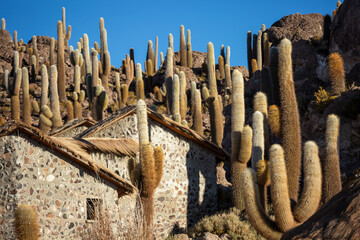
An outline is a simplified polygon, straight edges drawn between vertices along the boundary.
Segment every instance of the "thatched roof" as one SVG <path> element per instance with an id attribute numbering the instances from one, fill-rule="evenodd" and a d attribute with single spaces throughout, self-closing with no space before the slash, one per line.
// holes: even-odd
<path id="1" fill-rule="evenodd" d="M 285 233 L 282 238 L 287 240 L 292 239 L 347 239 L 356 240 L 360 239 L 360 179 L 358 176 L 356 179 L 352 180 L 345 185 L 342 191 L 335 195 L 310 218 L 301 225 Z"/>
<path id="2" fill-rule="evenodd" d="M 6 136 L 16 132 L 20 132 L 25 134 L 31 138 L 69 158 L 71 160 L 92 171 L 100 177 L 114 184 L 119 187 L 119 191 L 127 193 L 133 193 L 138 190 L 130 183 L 120 177 L 114 172 L 93 160 L 88 152 L 95 151 L 99 151 L 104 150 L 104 152 L 108 152 L 120 154 L 132 155 L 134 154 L 133 149 L 138 149 L 137 144 L 126 139 L 126 142 L 131 144 L 129 148 L 124 147 L 118 148 L 120 144 L 115 144 L 113 140 L 110 139 L 112 146 L 105 149 L 104 144 L 99 144 L 97 138 L 94 141 L 85 139 L 81 140 L 69 140 L 69 138 L 61 138 L 51 137 L 45 134 L 39 129 L 18 121 L 9 121 L 0 128 L 0 137 Z"/>
<path id="3" fill-rule="evenodd" d="M 228 155 L 226 151 L 217 145 L 209 141 L 204 137 L 188 127 L 176 122 L 173 120 L 148 108 L 148 117 L 153 120 L 165 126 L 169 129 L 194 142 L 208 149 L 221 159 L 225 159 Z M 115 113 L 109 117 L 97 123 L 80 134 L 75 137 L 78 138 L 87 138 L 92 136 L 106 127 L 118 121 L 131 115 L 136 114 L 136 106 L 128 106 Z"/>
<path id="4" fill-rule="evenodd" d="M 77 127 L 83 126 L 90 127 L 92 126 L 97 122 L 91 118 L 78 118 L 67 122 L 67 123 L 62 126 L 52 130 L 47 134 L 50 136 L 56 136 L 63 133 L 71 130 Z"/>

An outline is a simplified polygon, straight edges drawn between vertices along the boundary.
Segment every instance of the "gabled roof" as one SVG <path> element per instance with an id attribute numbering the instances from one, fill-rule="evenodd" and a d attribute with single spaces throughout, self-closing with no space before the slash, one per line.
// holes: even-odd
<path id="1" fill-rule="evenodd" d="M 195 142 L 200 145 L 208 149 L 214 153 L 218 158 L 224 159 L 229 156 L 227 152 L 223 149 L 217 145 L 209 141 L 204 137 L 193 130 L 171 119 L 148 108 L 147 107 L 148 117 L 157 122 L 171 130 L 190 140 Z M 136 114 L 136 106 L 128 106 L 121 109 L 109 117 L 97 123 L 80 134 L 75 137 L 77 138 L 84 138 L 92 136 L 106 127 L 122 119 L 131 115 Z"/>
<path id="2" fill-rule="evenodd" d="M 110 142 L 108 144 L 104 143 L 100 145 L 97 140 L 91 139 L 83 139 L 79 140 L 68 138 L 64 138 L 50 137 L 37 128 L 28 125 L 19 121 L 9 121 L 0 128 L 0 137 L 6 136 L 18 131 L 25 134 L 31 138 L 54 150 L 67 157 L 71 160 L 90 170 L 102 178 L 116 185 L 125 193 L 133 193 L 138 190 L 130 183 L 120 177 L 114 172 L 94 161 L 88 152 L 96 151 L 107 152 L 112 151 L 112 153 L 132 156 L 137 153 L 134 149 L 138 150 L 138 145 L 134 140 L 128 139 L 115 139 L 121 141 L 115 145 L 114 139 L 103 139 Z M 130 144 L 130 146 L 125 149 L 122 145 L 123 150 L 118 150 L 118 145 Z M 104 150 L 104 145 L 112 145 L 105 148 Z"/>
<path id="3" fill-rule="evenodd" d="M 60 134 L 71 130 L 77 127 L 83 126 L 90 127 L 92 126 L 97 122 L 91 118 L 78 118 L 67 122 L 67 123 L 62 126 L 52 130 L 47 134 L 50 136 L 56 136 Z"/>

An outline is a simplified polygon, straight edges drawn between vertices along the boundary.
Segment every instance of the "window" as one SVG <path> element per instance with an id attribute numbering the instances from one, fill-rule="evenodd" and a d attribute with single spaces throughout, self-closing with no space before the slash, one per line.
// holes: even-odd
<path id="1" fill-rule="evenodd" d="M 87 198 L 86 201 L 87 219 L 88 220 L 96 220 L 97 217 L 98 219 L 101 210 L 102 204 L 102 199 L 91 198 Z"/>

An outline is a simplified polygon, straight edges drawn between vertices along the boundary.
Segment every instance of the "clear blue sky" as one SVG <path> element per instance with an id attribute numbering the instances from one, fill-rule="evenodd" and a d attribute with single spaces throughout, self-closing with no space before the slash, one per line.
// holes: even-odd
<path id="1" fill-rule="evenodd" d="M 210 0 L 206 1 L 186 0 L 174 1 L 170 0 L 154 1 L 98 1 L 90 0 L 86 1 L 74 0 L 21 0 L 17 1 L 5 0 L 1 2 L 0 18 L 6 18 L 6 29 L 12 34 L 14 30 L 18 30 L 18 40 L 22 38 L 27 43 L 33 35 L 42 35 L 56 38 L 57 21 L 61 19 L 61 8 L 66 7 L 66 25 L 72 25 L 72 34 L 69 45 L 75 45 L 84 32 L 88 34 L 91 48 L 96 40 L 99 44 L 99 17 L 104 18 L 108 36 L 108 44 L 113 66 L 120 67 L 122 60 L 132 47 L 135 52 L 135 61 L 143 64 L 145 59 L 148 39 L 155 42 L 155 37 L 159 36 L 159 50 L 165 53 L 168 45 L 168 34 L 172 33 L 174 37 L 174 46 L 176 52 L 179 48 L 179 25 L 184 25 L 186 30 L 190 28 L 192 35 L 192 50 L 206 52 L 206 46 L 209 41 L 213 42 L 216 54 L 220 53 L 221 44 L 231 46 L 231 65 L 247 65 L 246 54 L 246 37 L 247 31 L 257 32 L 263 23 L 269 27 L 283 16 L 298 13 L 305 14 L 310 13 L 331 14 L 336 7 L 336 0 L 304 0 L 300 1 L 288 0 L 266 0 L 248 1 L 232 0 L 216 1 Z"/>

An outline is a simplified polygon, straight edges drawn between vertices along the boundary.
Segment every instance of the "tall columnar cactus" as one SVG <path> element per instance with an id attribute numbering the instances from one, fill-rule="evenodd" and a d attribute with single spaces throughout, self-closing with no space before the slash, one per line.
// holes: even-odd
<path id="1" fill-rule="evenodd" d="M 274 104 L 278 106 L 280 106 L 280 93 L 279 78 L 278 74 L 279 64 L 279 53 L 278 48 L 274 47 L 271 47 L 270 50 L 270 70 L 272 83 L 273 95 L 273 99 L 272 104 Z"/>
<path id="2" fill-rule="evenodd" d="M 29 76 L 28 71 L 26 67 L 23 67 L 22 70 L 22 79 L 23 97 L 23 108 L 22 110 L 23 120 L 26 124 L 31 125 L 31 104 L 29 90 Z"/>
<path id="3" fill-rule="evenodd" d="M 58 88 L 57 80 L 58 82 L 58 74 L 57 69 L 55 65 L 50 66 L 50 102 L 51 110 L 53 114 L 53 117 L 51 118 L 52 122 L 52 127 L 55 128 L 59 127 L 63 125 L 61 116 L 60 111 L 60 107 L 58 91 L 57 86 Z"/>
<path id="4" fill-rule="evenodd" d="M 267 196 L 267 189 L 271 182 L 270 175 L 270 169 L 269 171 L 270 166 L 269 161 L 265 160 L 261 160 L 257 162 L 256 168 L 257 180 L 260 191 L 260 200 L 261 204 L 266 214 L 267 210 L 267 201 L 268 203 Z"/>
<path id="5" fill-rule="evenodd" d="M 110 75 L 111 67 L 111 62 L 109 50 L 104 53 L 104 58 L 102 63 L 103 69 L 103 74 L 101 76 L 101 80 L 103 85 L 105 89 L 108 89 L 108 80 Z"/>
<path id="6" fill-rule="evenodd" d="M 107 34 L 106 28 L 104 26 L 104 19 L 101 17 L 99 21 L 100 33 L 100 40 L 101 48 L 100 57 L 100 61 L 103 63 L 105 57 L 105 53 L 108 51 Z"/>
<path id="7" fill-rule="evenodd" d="M 344 66 L 342 58 L 340 54 L 335 52 L 336 53 L 331 53 L 328 58 L 329 72 L 329 74 L 331 82 L 332 92 L 337 95 L 338 95 L 345 91 L 346 86 L 345 85 L 345 75 Z"/>
<path id="8" fill-rule="evenodd" d="M 22 240 L 35 240 L 39 239 L 39 233 L 38 216 L 36 210 L 31 206 L 27 204 L 21 204 L 16 208 L 15 213 L 15 230 L 17 239 Z"/>
<path id="9" fill-rule="evenodd" d="M 141 65 L 139 62 L 138 64 L 136 64 L 136 96 L 138 101 L 140 99 L 145 100 L 145 96 L 144 83 L 142 76 L 142 72 Z M 150 58 L 149 61 L 151 61 Z"/>
<path id="10" fill-rule="evenodd" d="M 252 41 L 252 35 L 251 31 L 248 31 L 247 34 L 247 58 L 248 64 L 249 76 L 251 77 L 253 72 L 252 67 L 252 58 L 253 60 L 252 51 L 252 45 L 251 47 Z"/>
<path id="11" fill-rule="evenodd" d="M 196 89 L 195 88 L 194 99 L 194 106 L 193 123 L 193 127 L 192 127 L 195 131 L 201 135 L 203 135 L 203 131 L 202 110 L 201 106 L 202 104 L 201 99 L 201 95 L 200 90 Z"/>
<path id="12" fill-rule="evenodd" d="M 298 196 L 299 183 L 301 164 L 301 143 L 300 122 L 297 102 L 295 92 L 293 77 L 291 56 L 292 48 L 291 42 L 287 39 L 283 39 L 279 46 L 279 73 L 278 71 L 280 88 L 281 108 L 282 142 L 284 147 L 285 155 L 285 159 L 288 178 L 288 182 L 290 194 L 290 197 L 296 201 Z"/>
<path id="13" fill-rule="evenodd" d="M 175 121 L 180 123 L 181 122 L 180 109 L 180 89 L 179 76 L 176 74 L 175 74 L 173 79 L 172 90 L 172 112 L 172 116 Z"/>
<path id="14" fill-rule="evenodd" d="M 90 55 L 89 48 L 89 41 L 88 36 L 87 34 L 83 34 L 83 52 L 85 64 L 85 67 L 86 75 L 91 75 L 92 73 L 92 67 Z"/>
<path id="15" fill-rule="evenodd" d="M 128 92 L 129 86 L 126 84 L 122 84 L 121 87 L 121 98 L 122 96 L 121 108 L 126 106 L 128 99 Z"/>
<path id="16" fill-rule="evenodd" d="M 245 208 L 240 185 L 240 176 L 242 172 L 246 169 L 246 165 L 251 156 L 252 136 L 252 130 L 248 125 L 246 131 L 244 130 L 245 116 L 244 86 L 243 77 L 241 72 L 234 69 L 232 77 L 233 78 L 232 85 L 233 92 L 232 97 L 232 105 L 231 128 L 231 142 L 232 146 L 231 159 L 231 170 L 233 190 L 232 199 L 234 206 L 241 210 Z M 240 144 L 243 140 L 244 145 Z"/>
<path id="17" fill-rule="evenodd" d="M 72 94 L 73 102 L 74 102 L 73 106 L 74 110 L 74 117 L 77 118 L 81 118 L 82 116 L 82 108 L 81 104 L 84 99 L 83 99 L 82 95 L 86 94 L 85 93 L 84 91 L 80 89 L 81 74 L 81 70 L 79 65 L 75 65 L 74 76 L 74 84 L 75 86 L 74 91 Z"/>
<path id="18" fill-rule="evenodd" d="M 4 30 L 5 30 L 6 26 L 6 22 L 4 18 L 2 18 L 1 21 L 1 29 Z"/>
<path id="19" fill-rule="evenodd" d="M 259 111 L 255 111 L 253 114 L 253 120 L 252 124 L 253 132 L 253 144 L 252 149 L 251 164 L 253 169 L 256 170 L 257 164 L 260 160 L 264 160 L 265 147 L 264 138 L 264 118 L 263 114 Z"/>
<path id="20" fill-rule="evenodd" d="M 281 138 L 281 113 L 279 107 L 276 105 L 270 105 L 268 111 L 268 119 L 269 127 L 276 137 Z"/>
<path id="21" fill-rule="evenodd" d="M 3 84 L 5 88 L 6 92 L 8 96 L 11 96 L 10 86 L 9 77 L 10 74 L 8 70 L 6 68 L 4 72 L 4 77 Z"/>
<path id="22" fill-rule="evenodd" d="M 184 72 L 182 71 L 180 71 L 179 79 L 180 89 L 180 96 L 179 94 L 180 100 L 180 107 L 181 123 L 184 119 L 185 121 L 187 110 L 187 102 L 186 89 L 186 85 L 187 81 L 186 80 L 186 76 Z"/>
<path id="23" fill-rule="evenodd" d="M 251 66 L 252 70 L 252 74 L 254 74 L 257 70 L 258 72 L 258 67 L 257 60 L 256 59 L 252 59 L 252 63 L 251 61 L 252 67 Z"/>
<path id="24" fill-rule="evenodd" d="M 253 34 L 252 41 L 252 47 L 253 45 L 252 51 L 253 49 L 252 55 L 252 59 L 256 59 L 257 61 L 257 44 L 258 36 L 257 34 Z M 253 71 L 254 73 L 254 68 Z"/>
<path id="25" fill-rule="evenodd" d="M 246 212 L 252 225 L 265 237 L 269 239 L 280 239 L 283 232 L 287 231 L 306 220 L 315 213 L 319 205 L 321 197 L 321 172 L 320 161 L 318 155 L 318 147 L 314 142 L 310 141 L 305 143 L 304 150 L 304 187 L 300 199 L 292 212 L 291 203 L 289 196 L 289 189 L 287 178 L 288 178 L 284 158 L 284 152 L 281 146 L 276 144 L 271 147 L 270 152 L 271 199 L 272 198 L 275 220 L 275 224 L 271 219 L 267 217 L 260 205 L 259 194 L 256 184 L 256 177 L 253 170 L 246 170 L 242 175 L 242 189 L 244 192 L 244 197 L 246 204 Z"/>
<path id="26" fill-rule="evenodd" d="M 209 103 L 209 107 L 211 127 L 211 132 L 212 142 L 216 143 L 217 145 L 221 146 L 223 137 L 223 116 L 221 110 L 219 101 L 218 96 L 216 80 L 215 71 L 215 61 L 213 44 L 209 41 L 207 49 L 207 56 L 208 80 L 209 84 L 210 96 L 207 101 Z M 230 57 L 230 53 L 228 53 L 226 57 L 228 58 L 228 54 Z"/>
<path id="27" fill-rule="evenodd" d="M 261 87 L 261 91 L 265 93 L 268 99 L 269 104 L 273 104 L 274 100 L 273 93 L 273 84 L 270 71 L 268 67 L 264 66 L 261 72 L 261 79 L 260 83 Z"/>
<path id="28" fill-rule="evenodd" d="M 36 56 L 34 55 L 32 55 L 30 59 L 31 71 L 31 81 L 35 82 L 37 73 L 36 72 L 36 67 L 37 69 L 36 62 Z"/>
<path id="29" fill-rule="evenodd" d="M 130 86 L 130 85 L 133 80 L 134 76 L 134 62 L 131 60 L 129 55 L 127 53 L 125 63 L 126 84 Z"/>
<path id="30" fill-rule="evenodd" d="M 262 41 L 261 43 L 262 37 L 262 31 L 260 31 L 262 30 L 258 31 L 257 40 L 257 58 L 258 70 L 262 71 L 262 46 L 261 45 Z"/>
<path id="31" fill-rule="evenodd" d="M 220 79 L 224 79 L 225 77 L 225 71 L 224 60 L 222 56 L 220 55 L 218 58 L 218 66 L 220 74 Z"/>
<path id="32" fill-rule="evenodd" d="M 167 92 L 166 97 L 166 101 L 167 113 L 170 113 L 172 108 L 172 96 L 171 92 L 173 79 L 173 51 L 171 47 L 169 47 L 167 51 L 166 61 L 165 72 L 165 86 L 168 91 Z M 170 34 L 169 36 L 169 41 L 170 39 Z"/>
<path id="33" fill-rule="evenodd" d="M 147 119 L 147 110 L 145 102 L 143 100 L 139 100 L 137 104 L 137 117 L 139 137 L 140 159 L 141 184 L 140 188 L 141 190 L 140 194 L 142 203 L 145 211 L 145 219 L 146 233 L 152 236 L 152 232 L 154 209 L 154 201 L 153 196 L 157 187 L 161 180 L 163 169 L 163 153 L 161 147 L 156 147 L 153 154 L 153 149 L 149 140 L 148 124 Z M 152 238 L 150 236 L 148 239 Z"/>
<path id="34" fill-rule="evenodd" d="M 55 40 L 56 39 L 52 38 L 50 40 L 50 47 L 49 58 L 50 66 L 53 65 L 57 64 L 56 63 L 55 58 Z"/>
<path id="35" fill-rule="evenodd" d="M 20 121 L 20 99 L 19 101 L 20 90 L 22 75 L 22 70 L 19 68 L 17 68 L 15 74 L 15 80 L 12 87 L 11 92 L 11 117 L 13 120 Z"/>
<path id="36" fill-rule="evenodd" d="M 62 22 L 58 20 L 57 27 L 57 47 L 58 45 L 57 53 L 57 61 L 58 81 L 58 86 L 60 101 L 66 102 L 65 83 L 66 85 L 65 78 L 65 70 L 64 51 L 64 38 Z"/>
<path id="37" fill-rule="evenodd" d="M 270 137 L 269 133 L 268 116 L 268 110 L 267 95 L 262 92 L 257 92 L 254 97 L 253 106 L 254 104 L 254 112 L 257 111 L 261 112 L 263 115 L 263 121 L 264 145 L 264 156 L 265 158 L 263 159 L 268 159 L 268 154 L 267 154 L 270 147 Z M 255 128 L 254 131 L 255 133 Z"/>
<path id="38" fill-rule="evenodd" d="M 48 93 L 49 87 L 48 74 L 46 65 L 43 64 L 41 67 L 41 91 L 40 106 L 41 112 L 40 116 L 43 115 L 40 119 L 39 123 L 39 127 L 43 132 L 47 132 L 49 131 L 52 124 L 51 120 L 50 119 L 52 116 L 52 111 L 50 115 L 48 113 L 49 118 L 45 116 L 44 110 L 48 111 L 46 112 L 49 113 L 50 109 L 47 106 L 49 99 Z M 44 120 L 49 124 L 44 124 Z M 45 109 L 44 108 L 46 105 Z M 51 124 L 48 123 L 50 122 Z"/>
<path id="39" fill-rule="evenodd" d="M 231 104 L 232 86 L 231 73 L 230 66 L 226 64 L 225 65 L 225 97 L 224 106 Z"/>
<path id="40" fill-rule="evenodd" d="M 67 28 L 67 32 L 66 29 L 66 22 L 65 7 L 62 7 L 62 20 L 63 32 L 64 38 L 65 42 L 64 40 L 65 47 L 68 47 L 68 42 L 71 37 L 71 28 L 70 24 Z"/>
<path id="41" fill-rule="evenodd" d="M 191 81 L 191 89 L 190 87 L 191 95 L 191 113 L 192 117 L 194 115 L 195 105 L 195 94 L 197 87 L 196 88 L 196 83 L 195 81 Z"/>
<path id="42" fill-rule="evenodd" d="M 149 60 L 150 59 L 153 64 L 155 60 L 153 45 L 153 44 L 151 40 L 149 40 L 148 43 L 147 53 L 146 60 Z M 153 73 L 153 68 L 151 70 Z M 146 70 L 149 71 L 149 69 Z"/>
<path id="43" fill-rule="evenodd" d="M 324 176 L 323 181 L 323 202 L 325 203 L 342 189 L 341 180 L 339 161 L 338 142 L 340 121 L 338 115 L 330 114 L 327 119 L 326 131 L 325 140 L 326 144 L 325 153 L 325 157 L 323 163 L 323 172 Z"/>
<path id="44" fill-rule="evenodd" d="M 36 36 L 33 36 L 32 38 L 33 52 L 33 56 L 34 54 L 36 58 L 36 62 L 34 63 L 35 67 L 34 72 L 35 70 L 35 75 L 37 75 L 39 70 L 39 54 L 37 46 L 37 40 Z"/>
<path id="45" fill-rule="evenodd" d="M 264 67 L 267 67 L 268 68 L 270 64 L 270 46 L 269 42 L 268 35 L 265 31 L 263 34 L 263 56 L 264 54 L 263 59 Z"/>
<path id="46" fill-rule="evenodd" d="M 163 65 L 164 61 L 164 59 L 163 52 L 160 52 L 160 64 Z"/>
<path id="47" fill-rule="evenodd" d="M 230 46 L 227 46 L 226 49 L 226 57 L 225 61 L 226 59 L 225 64 L 229 64 L 227 65 L 231 66 L 230 63 L 230 55 L 231 51 L 230 50 Z"/>
<path id="48" fill-rule="evenodd" d="M 158 66 L 158 36 L 156 36 L 155 41 L 155 49 L 154 64 L 154 73 L 157 72 Z"/>
<path id="49" fill-rule="evenodd" d="M 191 43 L 191 32 L 188 28 L 187 33 L 187 67 L 192 68 L 193 64 L 192 50 Z"/>
<path id="50" fill-rule="evenodd" d="M 118 107 L 121 108 L 122 97 L 121 94 L 121 90 L 120 75 L 117 71 L 115 74 L 115 86 L 117 94 Z"/>
<path id="51" fill-rule="evenodd" d="M 13 33 L 13 37 L 14 47 L 15 51 L 19 51 L 19 47 L 17 39 L 17 32 L 16 29 Z"/>
<path id="52" fill-rule="evenodd" d="M 186 47 L 185 34 L 184 27 L 182 24 L 180 27 L 180 65 L 183 66 L 187 66 L 187 56 Z"/>
<path id="53" fill-rule="evenodd" d="M 14 57 L 13 61 L 14 60 L 13 64 L 14 66 L 13 65 L 14 72 L 15 74 L 15 72 L 19 67 L 19 53 L 18 51 L 14 51 L 14 55 L 13 59 Z"/>

